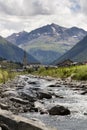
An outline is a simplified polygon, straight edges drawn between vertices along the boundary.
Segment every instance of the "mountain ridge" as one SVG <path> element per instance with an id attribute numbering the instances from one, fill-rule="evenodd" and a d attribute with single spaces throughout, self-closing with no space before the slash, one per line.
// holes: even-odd
<path id="1" fill-rule="evenodd" d="M 86 36 L 87 32 L 84 30 L 80 28 L 76 27 L 67 28 L 59 26 L 59 25 L 52 23 L 53 24 L 49 24 L 36 29 L 28 33 L 29 32 L 25 32 L 24 35 L 20 35 L 20 32 L 14 36 L 16 37 L 12 37 L 12 35 L 8 37 L 7 36 L 7 40 L 12 42 L 17 45 L 21 48 L 25 50 L 37 59 L 41 59 L 41 57 L 43 57 L 41 61 L 42 64 L 49 64 L 60 56 L 62 55 L 70 49 L 85 36 Z M 49 50 L 51 52 L 55 52 L 54 57 L 53 55 L 51 62 L 49 59 L 51 59 L 52 54 L 50 52 L 50 55 L 48 59 L 47 60 L 46 56 L 44 56 L 43 52 L 47 53 L 46 52 L 46 50 L 48 55 L 49 53 L 48 54 Z M 35 55 L 36 49 L 38 52 L 38 56 Z M 55 54 L 57 54 L 58 52 L 59 56 Z M 42 50 L 42 54 L 41 56 L 41 52 Z M 16 36 L 17 35 L 18 35 L 20 36 Z M 35 53 L 34 51 L 35 49 Z"/>

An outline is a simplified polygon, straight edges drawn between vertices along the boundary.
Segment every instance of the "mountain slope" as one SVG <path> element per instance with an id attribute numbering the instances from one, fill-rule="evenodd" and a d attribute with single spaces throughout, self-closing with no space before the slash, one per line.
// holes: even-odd
<path id="1" fill-rule="evenodd" d="M 63 61 L 67 59 L 71 59 L 71 60 L 79 62 L 83 62 L 87 61 L 87 36 L 84 38 L 79 42 L 70 50 L 66 53 L 53 63 L 54 64 L 58 64 L 58 63 Z"/>
<path id="2" fill-rule="evenodd" d="M 5 58 L 5 59 L 17 62 L 22 62 L 23 60 L 24 51 L 20 48 L 13 44 L 9 42 L 2 37 L 0 35 L 0 57 Z M 32 55 L 27 54 L 27 58 L 29 63 L 34 63 L 38 62 L 36 59 L 31 56 Z"/>
<path id="3" fill-rule="evenodd" d="M 62 55 L 70 49 L 87 34 L 87 32 L 82 29 L 76 27 L 68 28 L 62 27 L 53 23 L 54 24 L 47 25 L 40 28 L 34 30 L 29 33 L 27 32 L 22 32 L 14 34 L 6 38 L 11 42 L 12 42 L 20 47 L 24 49 L 31 54 L 36 58 L 39 60 L 40 59 L 44 59 L 42 60 L 41 61 L 41 62 L 47 64 L 51 63 L 50 60 L 51 59 L 52 59 L 51 61 L 58 58 L 58 57 Z M 37 50 L 38 56 L 36 55 L 35 54 Z M 55 53 L 52 57 L 52 53 L 55 52 Z M 49 57 L 48 59 L 45 57 Z M 49 53 L 50 50 L 50 55 Z M 40 54 L 42 53 L 43 55 Z M 55 55 L 58 54 L 60 55 Z M 46 54 L 43 54 L 44 53 Z"/>
<path id="4" fill-rule="evenodd" d="M 54 61 L 52 60 L 56 60 L 56 57 L 60 57 L 62 55 L 54 51 L 50 51 L 49 49 L 49 51 L 41 50 L 35 49 L 37 50 L 33 49 L 29 51 L 31 52 L 30 53 L 35 56 L 35 58 L 39 57 L 39 59 L 42 63 L 49 64 L 50 61 L 50 63 Z M 55 57 L 54 58 L 54 56 L 55 56 Z M 45 58 L 44 59 L 44 57 L 45 57 Z M 48 59 L 49 59 L 49 60 L 48 61 Z"/>

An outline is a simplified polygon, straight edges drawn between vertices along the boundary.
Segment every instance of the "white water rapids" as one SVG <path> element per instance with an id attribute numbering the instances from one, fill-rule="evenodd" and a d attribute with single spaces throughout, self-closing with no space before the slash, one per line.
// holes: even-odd
<path id="1" fill-rule="evenodd" d="M 49 91 L 55 92 L 57 94 L 63 97 L 64 98 L 54 98 L 54 97 L 51 99 L 44 99 L 44 103 L 45 102 L 43 106 L 41 107 L 50 108 L 52 106 L 54 106 L 58 104 L 58 105 L 62 105 L 63 106 L 68 107 L 68 108 L 71 112 L 72 113 L 68 116 L 51 116 L 47 114 L 41 115 L 39 113 L 35 113 L 35 112 L 23 114 L 23 116 L 27 117 L 28 118 L 36 118 L 40 120 L 46 124 L 46 125 L 51 127 L 55 127 L 59 130 L 87 130 L 87 95 L 81 95 L 82 90 L 76 90 L 67 86 L 68 85 L 64 86 L 66 85 L 61 85 L 61 87 L 57 87 L 49 88 Z M 42 88 L 47 89 L 49 85 L 54 84 L 58 81 L 54 80 L 47 80 L 42 78 L 38 78 L 30 76 L 21 76 L 19 83 L 20 82 L 24 82 L 25 84 L 25 89 L 29 87 L 28 83 L 29 81 L 33 81 L 37 82 L 37 87 L 38 87 Z M 29 79 L 26 81 L 23 80 L 27 77 Z M 41 104 L 37 104 L 35 105 L 39 105 Z M 34 84 L 33 87 L 35 86 Z"/>

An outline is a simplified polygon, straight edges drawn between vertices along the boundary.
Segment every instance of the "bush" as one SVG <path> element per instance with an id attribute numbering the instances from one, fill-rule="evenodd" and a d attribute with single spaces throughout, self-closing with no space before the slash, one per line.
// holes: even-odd
<path id="1" fill-rule="evenodd" d="M 87 80 L 87 65 L 82 65 L 80 66 L 63 67 L 55 68 L 50 68 L 46 70 L 44 67 L 40 67 L 36 74 L 44 76 L 50 76 L 58 78 L 66 78 L 70 76 L 74 79 L 79 80 Z"/>

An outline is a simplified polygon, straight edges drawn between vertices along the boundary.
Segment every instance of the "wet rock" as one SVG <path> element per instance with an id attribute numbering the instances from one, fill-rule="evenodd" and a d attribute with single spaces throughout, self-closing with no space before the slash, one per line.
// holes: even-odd
<path id="1" fill-rule="evenodd" d="M 52 95 L 46 91 L 39 91 L 37 94 L 39 99 L 44 99 L 42 98 L 51 99 L 52 97 Z"/>
<path id="2" fill-rule="evenodd" d="M 23 104 L 27 104 L 30 103 L 26 100 L 23 100 L 19 98 L 11 97 L 10 100 L 17 103 Z"/>
<path id="3" fill-rule="evenodd" d="M 54 84 L 52 84 L 47 87 L 56 87 L 56 85 Z"/>
<path id="4" fill-rule="evenodd" d="M 27 92 L 22 92 L 20 93 L 20 97 L 24 99 L 25 100 L 29 100 L 31 102 L 35 102 L 37 100 L 37 96 L 36 93 L 34 93 L 29 91 Z"/>
<path id="5" fill-rule="evenodd" d="M 38 108 L 32 107 L 28 110 L 31 112 L 38 112 L 39 111 Z"/>
<path id="6" fill-rule="evenodd" d="M 33 92 L 34 91 L 40 91 L 42 89 L 38 87 L 40 86 L 36 86 L 31 88 Z"/>
<path id="7" fill-rule="evenodd" d="M 63 96 L 56 94 L 53 95 L 57 98 L 65 98 Z"/>
<path id="8" fill-rule="evenodd" d="M 83 114 L 87 116 L 87 113 L 86 112 Z"/>
<path id="9" fill-rule="evenodd" d="M 16 90 L 23 89 L 24 87 L 24 85 L 16 85 L 17 89 L 16 87 Z"/>
<path id="10" fill-rule="evenodd" d="M 46 114 L 48 114 L 48 111 L 44 109 L 41 109 L 40 112 L 41 115 Z"/>
<path id="11" fill-rule="evenodd" d="M 25 76 L 24 81 L 27 81 L 28 79 L 28 77 L 26 77 Z"/>
<path id="12" fill-rule="evenodd" d="M 48 109 L 48 111 L 50 115 L 63 115 L 61 116 L 65 115 L 69 115 L 70 114 L 70 110 L 69 109 L 64 107 L 64 106 L 57 105 L 57 106 L 52 107 L 49 111 Z"/>
<path id="13" fill-rule="evenodd" d="M 47 87 L 61 87 L 61 84 L 55 83 L 57 84 L 52 84 Z"/>
<path id="14" fill-rule="evenodd" d="M 50 130 L 52 129 L 48 128 L 42 123 L 38 121 L 30 120 L 26 118 L 19 116 L 14 115 L 11 113 L 6 111 L 0 110 L 0 122 L 4 122 L 2 123 L 9 129 L 2 129 L 5 130 Z"/>
<path id="15" fill-rule="evenodd" d="M 85 90 L 85 91 L 80 94 L 83 95 L 87 94 L 87 90 Z"/>
<path id="16" fill-rule="evenodd" d="M 0 108 L 4 110 L 8 110 L 9 106 L 2 103 L 0 103 Z"/>
<path id="17" fill-rule="evenodd" d="M 35 81 L 28 81 L 28 83 L 32 85 L 36 85 L 38 83 Z"/>
<path id="18" fill-rule="evenodd" d="M 14 90 L 9 90 L 11 91 L 6 91 L 2 93 L 3 98 L 4 97 L 8 97 L 12 96 L 13 97 L 17 97 L 18 95 L 18 93 Z"/>

